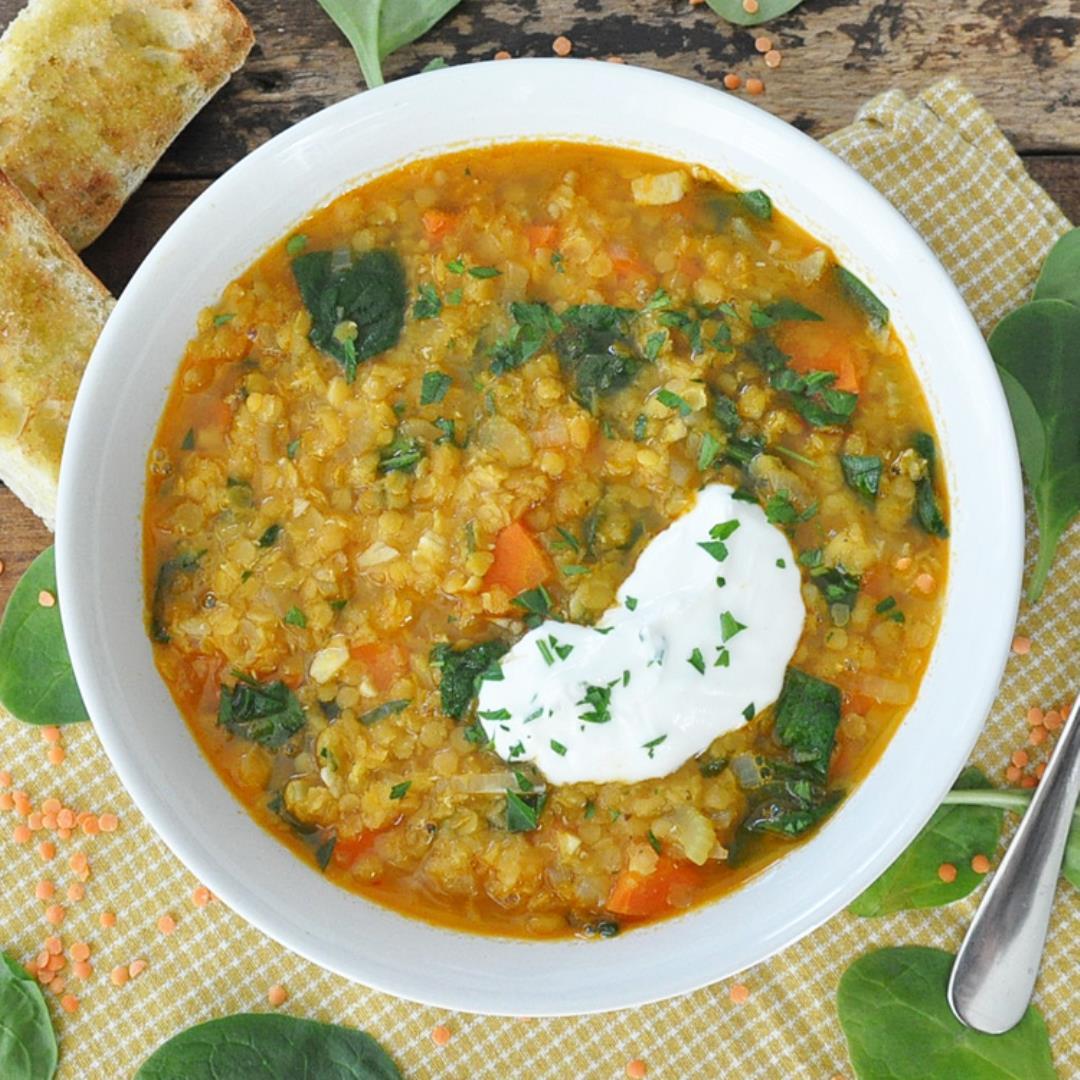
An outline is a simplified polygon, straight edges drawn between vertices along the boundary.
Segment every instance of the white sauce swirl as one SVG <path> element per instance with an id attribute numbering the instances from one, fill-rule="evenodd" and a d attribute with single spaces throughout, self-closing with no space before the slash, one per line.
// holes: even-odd
<path id="1" fill-rule="evenodd" d="M 714 483 L 699 493 L 695 506 L 650 541 L 617 594 L 617 603 L 592 627 L 548 620 L 522 637 L 501 660 L 502 679 L 481 682 L 477 715 L 497 753 L 509 762 L 533 761 L 551 783 L 638 781 L 665 776 L 705 750 L 716 737 L 739 728 L 779 696 L 786 667 L 799 641 L 805 616 L 799 572 L 788 537 L 768 521 L 759 505 L 733 498 L 734 488 Z"/>

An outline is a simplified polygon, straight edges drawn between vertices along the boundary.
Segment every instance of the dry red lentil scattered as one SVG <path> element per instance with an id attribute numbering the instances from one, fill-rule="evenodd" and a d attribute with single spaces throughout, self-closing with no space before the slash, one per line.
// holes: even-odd
<path id="1" fill-rule="evenodd" d="M 164 914 L 157 921 L 157 927 L 160 933 L 167 936 L 173 933 L 176 928 L 176 920 L 171 914 Z"/>
<path id="2" fill-rule="evenodd" d="M 740 983 L 735 983 L 731 988 L 729 992 L 729 997 L 732 1003 L 737 1004 L 744 1004 L 749 1000 L 750 994 L 749 988 L 745 985 Z"/>
<path id="3" fill-rule="evenodd" d="M 61 954 L 51 955 L 47 965 L 48 970 L 55 974 L 63 969 L 66 965 L 66 958 Z"/>
<path id="4" fill-rule="evenodd" d="M 60 976 L 55 977 L 50 985 L 50 988 L 55 995 L 59 996 L 65 993 L 67 985 L 66 980 Z"/>
<path id="5" fill-rule="evenodd" d="M 1026 750 L 1018 749 L 1012 753 L 1011 758 L 1012 764 L 1019 768 L 1024 768 L 1029 764 L 1030 758 Z"/>
<path id="6" fill-rule="evenodd" d="M 643 1060 L 635 1058 L 628 1062 L 626 1066 L 626 1076 L 632 1080 L 643 1080 L 647 1074 L 647 1068 L 646 1064 Z"/>
<path id="7" fill-rule="evenodd" d="M 743 0 L 742 5 L 743 9 L 749 14 L 756 14 L 759 9 L 759 4 L 758 0 Z"/>
<path id="8" fill-rule="evenodd" d="M 782 61 L 782 55 L 780 51 L 775 49 L 771 49 L 765 53 L 763 60 L 768 68 L 774 69 L 779 67 Z"/>
<path id="9" fill-rule="evenodd" d="M 976 854 L 971 861 L 971 868 L 975 873 L 984 874 L 989 871 L 991 864 L 989 858 L 983 854 Z"/>
<path id="10" fill-rule="evenodd" d="M 54 844 L 49 841 L 43 841 L 39 843 L 37 850 L 39 857 L 44 861 L 51 861 L 56 856 L 56 849 Z"/>
<path id="11" fill-rule="evenodd" d="M 113 985 L 119 987 L 125 985 L 129 978 L 129 973 L 127 968 L 123 966 L 118 966 L 113 968 L 110 974 L 110 979 Z"/>
<path id="12" fill-rule="evenodd" d="M 498 60 L 507 60 L 511 58 L 510 52 L 506 50 L 498 50 L 494 55 L 493 59 Z"/>
<path id="13" fill-rule="evenodd" d="M 724 86 L 729 90 L 738 90 L 742 85 L 742 77 L 735 73 L 729 73 L 724 76 L 723 81 Z"/>
<path id="14" fill-rule="evenodd" d="M 1 576 L 4 572 L 5 568 L 5 564 L 3 560 L 0 560 L 0 574 Z"/>
<path id="15" fill-rule="evenodd" d="M 101 927 L 106 929 L 115 927 L 117 922 L 117 917 L 114 912 L 107 910 L 101 913 L 99 917 L 99 923 Z"/>
<path id="16" fill-rule="evenodd" d="M 65 759 L 66 755 L 64 748 L 59 745 L 51 745 L 47 752 L 47 759 L 50 764 L 55 766 L 62 764 Z"/>
<path id="17" fill-rule="evenodd" d="M 943 883 L 950 884 L 956 880 L 958 872 L 956 866 L 950 863 L 942 863 L 938 869 L 938 876 Z"/>
<path id="18" fill-rule="evenodd" d="M 572 42 L 565 35 L 560 35 L 553 40 L 552 48 L 556 55 L 563 57 L 568 56 L 572 50 Z"/>
<path id="19" fill-rule="evenodd" d="M 15 827 L 12 833 L 12 837 L 15 843 L 20 844 L 26 844 L 31 840 L 32 836 L 31 830 L 24 824 L 20 824 Z"/>
<path id="20" fill-rule="evenodd" d="M 1020 769 L 1013 765 L 1011 765 L 1006 768 L 1005 773 L 1006 780 L 1010 783 L 1015 784 L 1020 780 L 1022 774 Z"/>
<path id="21" fill-rule="evenodd" d="M 1046 713 L 1043 721 L 1043 725 L 1047 730 L 1052 732 L 1060 729 L 1063 724 L 1063 719 L 1061 713 L 1056 710 L 1051 710 Z"/>
<path id="22" fill-rule="evenodd" d="M 1046 762 L 1040 762 L 1035 769 L 1035 777 L 1040 780 L 1041 780 L 1045 772 L 1046 766 Z"/>
<path id="23" fill-rule="evenodd" d="M 72 944 L 69 950 L 72 959 L 76 961 L 84 961 L 88 960 L 91 952 L 89 945 L 81 941 L 79 941 Z"/>
<path id="24" fill-rule="evenodd" d="M 54 973 L 45 968 L 37 971 L 37 980 L 43 985 L 48 985 L 55 977 Z"/>
<path id="25" fill-rule="evenodd" d="M 1043 726 L 1044 718 L 1043 710 L 1037 706 L 1033 706 L 1028 711 L 1026 719 L 1029 727 L 1038 727 Z"/>
<path id="26" fill-rule="evenodd" d="M 1029 653 L 1031 649 L 1031 641 L 1029 637 L 1018 635 L 1014 637 L 1011 648 L 1013 653 L 1017 655 L 1025 655 Z"/>
<path id="27" fill-rule="evenodd" d="M 137 959 L 129 964 L 128 971 L 130 978 L 135 979 L 145 971 L 148 965 L 146 959 Z"/>
<path id="28" fill-rule="evenodd" d="M 193 892 L 192 897 L 192 901 L 195 906 L 201 908 L 206 906 L 210 903 L 212 896 L 209 889 L 205 886 L 199 885 Z"/>
<path id="29" fill-rule="evenodd" d="M 73 964 L 73 974 L 82 981 L 88 980 L 91 976 L 93 972 L 93 968 L 91 964 L 85 961 L 78 961 Z"/>
<path id="30" fill-rule="evenodd" d="M 13 781 L 10 773 L 5 770 L 0 770 L 0 788 L 7 788 L 11 787 Z"/>
<path id="31" fill-rule="evenodd" d="M 40 731 L 41 737 L 44 742 L 52 744 L 59 743 L 61 738 L 61 733 L 59 728 L 55 726 L 45 726 Z"/>
<path id="32" fill-rule="evenodd" d="M 285 988 L 279 984 L 275 984 L 268 989 L 267 996 L 268 1003 L 273 1007 L 277 1008 L 284 1004 L 288 998 L 288 994 Z"/>
<path id="33" fill-rule="evenodd" d="M 1037 786 L 1038 780 L 1033 774 L 1028 776 L 1025 776 L 1021 779 L 1020 784 L 1021 788 L 1027 789 L 1031 789 Z"/>
<path id="34" fill-rule="evenodd" d="M 50 608 L 54 606 L 56 602 L 54 594 L 47 590 L 40 590 L 38 597 L 38 602 L 40 606 Z"/>
<path id="35" fill-rule="evenodd" d="M 71 994 L 67 994 L 61 998 L 61 1006 L 66 1013 L 73 1014 L 79 1009 L 79 1002 L 78 998 Z"/>
<path id="36" fill-rule="evenodd" d="M 624 64 L 626 63 L 625 59 L 621 56 L 613 55 L 606 58 L 607 62 L 611 63 L 620 64 Z"/>
<path id="37" fill-rule="evenodd" d="M 85 896 L 85 890 L 84 885 L 78 882 L 70 883 L 67 889 L 66 894 L 69 901 L 76 902 L 83 900 Z"/>
<path id="38" fill-rule="evenodd" d="M 8 792 L 0 792 L 0 810 L 5 811 L 11 811 L 14 807 L 14 797 Z"/>
<path id="39" fill-rule="evenodd" d="M 43 816 L 40 811 L 33 811 L 28 815 L 27 822 L 28 827 L 33 831 L 40 831 L 43 827 Z"/>
<path id="40" fill-rule="evenodd" d="M 1033 746 L 1039 746 L 1045 741 L 1049 734 L 1047 730 L 1043 727 L 1036 727 L 1029 732 L 1028 739 L 1029 744 Z"/>
<path id="41" fill-rule="evenodd" d="M 55 936 L 51 936 L 44 941 L 44 948 L 51 956 L 60 955 L 64 949 L 60 938 Z"/>
<path id="42" fill-rule="evenodd" d="M 55 885 L 51 880 L 45 879 L 37 883 L 35 890 L 35 895 L 36 899 L 43 901 L 52 899 L 55 893 Z"/>
<path id="43" fill-rule="evenodd" d="M 753 77 L 746 80 L 746 88 L 748 93 L 755 96 L 764 93 L 765 85 L 761 79 Z"/>
<path id="44" fill-rule="evenodd" d="M 773 44 L 771 39 L 766 36 L 760 36 L 756 38 L 754 43 L 756 51 L 763 54 L 772 49 Z"/>
<path id="45" fill-rule="evenodd" d="M 53 925 L 60 925 L 64 920 L 66 912 L 63 906 L 55 904 L 48 906 L 45 912 L 45 917 L 48 922 Z"/>
<path id="46" fill-rule="evenodd" d="M 119 825 L 119 818 L 114 814 L 108 812 L 99 816 L 98 823 L 100 830 L 105 833 L 111 833 L 116 831 Z"/>
<path id="47" fill-rule="evenodd" d="M 430 1034 L 431 1040 L 436 1046 L 443 1047 L 450 1041 L 451 1035 L 451 1030 L 442 1024 L 433 1028 Z"/>

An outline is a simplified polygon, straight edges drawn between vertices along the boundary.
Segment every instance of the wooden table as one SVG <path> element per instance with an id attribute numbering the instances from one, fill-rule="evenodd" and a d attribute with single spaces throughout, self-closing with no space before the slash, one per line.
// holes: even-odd
<path id="1" fill-rule="evenodd" d="M 860 103 L 891 85 L 915 91 L 948 74 L 962 79 L 994 113 L 1033 174 L 1074 220 L 1080 218 L 1080 21 L 1076 0 L 834 0 L 811 0 L 763 30 L 783 52 L 783 65 L 769 72 L 754 48 L 755 33 L 723 22 L 707 7 L 674 0 L 467 0 L 420 42 L 390 57 L 385 67 L 388 80 L 415 72 L 436 56 L 455 64 L 491 58 L 501 48 L 516 56 L 550 56 L 556 34 L 572 40 L 574 57 L 612 57 L 719 86 L 725 72 L 764 76 L 767 90 L 756 102 L 816 137 L 848 123 Z M 84 256 L 92 268 L 117 295 L 150 248 L 186 205 L 228 167 L 278 131 L 362 88 L 352 51 L 314 0 L 236 0 L 254 26 L 257 42 L 246 66 L 180 137 L 110 229 Z M 50 533 L 0 485 L 0 557 L 7 567 L 0 579 L 0 606 L 25 566 L 50 540 Z M 0 25 L 7 25 L 24 0 L 0 0 Z"/>

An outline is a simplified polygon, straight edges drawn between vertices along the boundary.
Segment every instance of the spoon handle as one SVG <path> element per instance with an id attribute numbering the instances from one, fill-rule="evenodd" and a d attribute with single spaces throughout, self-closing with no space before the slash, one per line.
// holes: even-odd
<path id="1" fill-rule="evenodd" d="M 1080 791 L 1080 698 L 1076 700 L 1033 798 L 969 928 L 955 960 L 948 987 L 948 999 L 953 1012 L 963 1024 L 989 1034 L 1001 1034 L 1020 1022 L 1029 1004 L 1037 976 L 1068 834 Z"/>

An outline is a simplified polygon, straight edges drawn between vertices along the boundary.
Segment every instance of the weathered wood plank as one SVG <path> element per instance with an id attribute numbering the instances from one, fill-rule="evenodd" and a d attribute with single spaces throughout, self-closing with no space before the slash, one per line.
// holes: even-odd
<path id="1" fill-rule="evenodd" d="M 567 33 L 578 57 L 620 55 L 631 62 L 718 85 L 726 71 L 766 74 L 767 93 L 756 101 L 816 136 L 846 123 L 863 100 L 892 85 L 914 91 L 947 74 L 964 80 L 992 110 L 1017 146 L 1030 150 L 1080 152 L 1080 0 L 840 0 L 810 0 L 765 30 L 785 54 L 781 68 L 768 73 L 753 46 L 754 34 L 721 21 L 707 6 L 674 0 L 465 0 L 459 8 L 420 42 L 390 57 L 385 67 L 389 78 L 416 72 L 435 55 L 457 63 L 489 58 L 502 47 L 519 56 L 549 56 L 554 35 Z M 255 27 L 258 42 L 246 66 L 180 138 L 158 167 L 159 176 L 212 177 L 288 125 L 361 89 L 359 70 L 348 46 L 315 0 L 237 0 Z M 24 0 L 0 0 L 0 26 L 13 16 Z"/>

